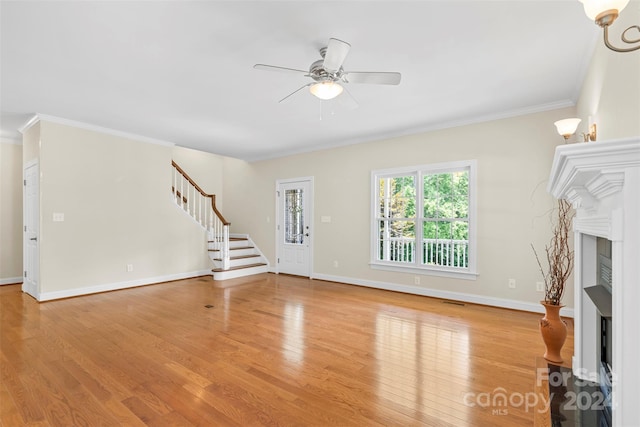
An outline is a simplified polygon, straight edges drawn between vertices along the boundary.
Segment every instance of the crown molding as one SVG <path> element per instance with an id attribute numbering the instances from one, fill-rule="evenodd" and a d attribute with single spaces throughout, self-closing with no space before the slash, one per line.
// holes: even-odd
<path id="1" fill-rule="evenodd" d="M 32 126 L 42 121 L 68 126 L 100 133 L 153 144 L 165 146 L 175 146 L 176 144 L 172 142 L 161 140 L 127 132 L 117 130 L 87 123 L 38 113 L 37 113 L 21 127 L 17 130 L 22 134 Z"/>
<path id="2" fill-rule="evenodd" d="M 39 122 L 39 117 L 37 114 L 32 117 L 20 127 L 16 130 L 21 134 L 24 134 L 27 130 Z"/>

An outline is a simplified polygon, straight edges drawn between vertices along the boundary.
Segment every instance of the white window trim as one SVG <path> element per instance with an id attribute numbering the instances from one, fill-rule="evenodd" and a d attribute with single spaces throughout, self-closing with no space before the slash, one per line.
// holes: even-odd
<path id="1" fill-rule="evenodd" d="M 434 276 L 471 280 L 475 280 L 478 275 L 477 270 L 477 160 L 466 160 L 442 163 L 403 167 L 399 168 L 376 170 L 371 171 L 371 205 L 370 214 L 371 218 L 370 231 L 370 267 L 374 269 Z M 466 168 L 469 170 L 469 263 L 467 268 L 422 265 L 416 256 L 416 262 L 404 265 L 398 262 L 378 260 L 378 225 L 376 220 L 378 205 L 378 179 L 382 176 L 399 176 L 414 175 L 421 181 L 424 173 L 430 174 L 451 172 Z M 416 212 L 422 212 L 422 200 L 417 190 Z"/>

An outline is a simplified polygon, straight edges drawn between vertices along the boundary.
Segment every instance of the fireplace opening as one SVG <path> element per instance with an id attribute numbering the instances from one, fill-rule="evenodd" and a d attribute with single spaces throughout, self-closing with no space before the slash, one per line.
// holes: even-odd
<path id="1" fill-rule="evenodd" d="M 611 260 L 612 256 L 612 248 L 611 241 L 604 238 L 598 237 L 596 241 L 597 259 L 596 278 L 596 285 L 602 290 L 602 294 L 598 302 L 593 298 L 593 294 L 588 292 L 589 295 L 596 304 L 600 321 L 599 328 L 599 351 L 600 355 L 599 372 L 599 384 L 603 399 L 603 408 L 604 416 L 602 425 L 610 426 L 612 415 L 611 411 L 612 387 L 612 367 L 613 357 L 612 353 L 613 347 L 612 339 L 613 333 L 612 302 L 612 264 Z"/>

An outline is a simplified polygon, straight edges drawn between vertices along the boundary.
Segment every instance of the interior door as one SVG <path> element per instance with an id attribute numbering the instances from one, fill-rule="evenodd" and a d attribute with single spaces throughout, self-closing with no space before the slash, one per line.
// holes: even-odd
<path id="1" fill-rule="evenodd" d="M 23 260 L 24 270 L 24 278 L 22 288 L 23 291 L 33 296 L 37 299 L 39 286 L 39 244 L 38 240 L 39 236 L 39 168 L 37 162 L 27 166 L 24 171 L 24 210 L 23 214 L 24 236 L 24 256 Z"/>
<path id="2" fill-rule="evenodd" d="M 277 272 L 310 277 L 311 273 L 312 227 L 312 216 L 313 188 L 311 178 L 303 178 L 298 180 L 278 181 L 277 198 L 278 213 L 277 234 Z"/>

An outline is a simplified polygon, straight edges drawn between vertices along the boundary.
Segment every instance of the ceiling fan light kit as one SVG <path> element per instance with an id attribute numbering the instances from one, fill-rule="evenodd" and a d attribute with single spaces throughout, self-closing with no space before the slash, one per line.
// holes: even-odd
<path id="1" fill-rule="evenodd" d="M 310 87 L 310 91 L 313 95 L 322 100 L 329 100 L 335 98 L 340 95 L 343 91 L 343 87 L 339 84 L 333 81 L 329 80 L 328 81 L 320 82 L 314 84 Z"/>
<path id="2" fill-rule="evenodd" d="M 305 85 L 283 98 L 279 102 L 286 100 L 305 87 L 309 87 L 310 93 L 322 100 L 331 100 L 342 94 L 344 89 L 343 85 L 348 83 L 398 85 L 401 79 L 401 74 L 396 72 L 355 72 L 351 73 L 344 71 L 342 66 L 351 46 L 350 44 L 339 39 L 331 38 L 327 46 L 320 49 L 321 59 L 313 62 L 307 71 L 285 67 L 262 64 L 255 64 L 254 69 L 295 73 L 310 78 L 314 81 Z"/>
<path id="3" fill-rule="evenodd" d="M 604 36 L 604 42 L 607 47 L 613 51 L 618 52 L 630 52 L 640 49 L 640 37 L 634 39 L 629 37 L 627 33 L 631 30 L 635 30 L 640 35 L 640 26 L 636 25 L 629 27 L 622 32 L 621 39 L 625 44 L 636 44 L 636 46 L 625 48 L 619 48 L 612 45 L 609 40 L 608 31 L 609 26 L 618 18 L 619 14 L 628 4 L 630 0 L 579 0 L 584 5 L 585 14 L 599 26 L 603 28 Z"/>

